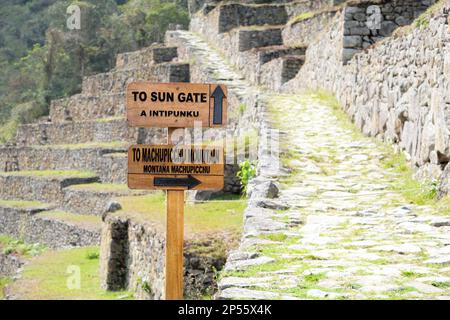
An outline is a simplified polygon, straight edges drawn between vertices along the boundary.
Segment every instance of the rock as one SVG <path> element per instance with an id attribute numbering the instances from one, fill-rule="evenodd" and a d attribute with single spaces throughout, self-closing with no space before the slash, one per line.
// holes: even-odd
<path id="1" fill-rule="evenodd" d="M 344 47 L 347 48 L 360 48 L 362 45 L 362 40 L 360 36 L 345 36 L 343 42 Z"/>
<path id="2" fill-rule="evenodd" d="M 327 298 L 332 299 L 336 299 L 337 297 L 341 297 L 343 296 L 336 293 L 329 292 L 325 292 L 321 290 L 317 289 L 311 289 L 307 291 L 307 297 L 312 298 L 324 299 Z"/>
<path id="3" fill-rule="evenodd" d="M 219 282 L 218 287 L 219 290 L 224 290 L 228 288 L 235 287 L 258 287 L 265 288 L 270 286 L 270 283 L 273 279 L 273 277 L 259 277 L 255 278 L 249 277 L 243 278 L 245 277 L 225 277 Z"/>
<path id="4" fill-rule="evenodd" d="M 274 182 L 273 181 L 262 178 L 257 178 L 252 180 L 249 184 L 248 189 L 248 194 L 247 192 L 248 197 L 251 197 L 257 199 L 266 198 L 273 199 L 277 197 L 278 197 L 279 191 L 278 185 Z"/>
<path id="5" fill-rule="evenodd" d="M 229 300 L 227 299 L 240 300 L 246 299 L 253 300 L 264 300 L 271 299 L 294 300 L 298 300 L 298 298 L 274 292 L 253 290 L 241 288 L 229 288 L 219 292 L 216 296 L 217 299 L 222 300 Z"/>
<path id="6" fill-rule="evenodd" d="M 439 183 L 439 197 L 441 198 L 445 196 L 446 195 L 450 195 L 450 162 L 445 168 L 441 176 Z"/>
<path id="7" fill-rule="evenodd" d="M 120 203 L 115 201 L 111 201 L 107 204 L 106 211 L 106 212 L 110 213 L 115 212 L 122 209 L 122 207 Z"/>
<path id="8" fill-rule="evenodd" d="M 259 207 L 276 210 L 286 210 L 290 208 L 287 204 L 282 203 L 278 201 L 268 200 L 258 200 L 260 201 L 256 201 L 256 206 Z"/>
<path id="9" fill-rule="evenodd" d="M 225 266 L 224 270 L 226 271 L 233 270 L 241 270 L 246 268 L 250 266 L 261 265 L 273 262 L 275 259 L 269 257 L 263 256 L 252 259 L 228 261 Z"/>
<path id="10" fill-rule="evenodd" d="M 399 26 L 393 22 L 389 21 L 384 21 L 382 22 L 381 23 L 381 27 L 379 31 L 379 34 L 382 36 L 387 37 L 391 35 L 394 30 Z"/>
<path id="11" fill-rule="evenodd" d="M 445 266 L 450 265 L 450 256 L 444 256 L 440 257 L 431 259 L 425 261 L 426 264 L 437 265 Z"/>
<path id="12" fill-rule="evenodd" d="M 388 252 L 395 252 L 401 254 L 405 254 L 418 253 L 422 251 L 421 248 L 415 245 L 409 244 L 401 244 L 397 245 L 387 245 L 375 247 L 374 246 L 373 250 Z"/>
<path id="13" fill-rule="evenodd" d="M 412 281 L 405 284 L 408 286 L 414 287 L 414 288 L 423 293 L 431 294 L 434 293 L 440 293 L 444 291 L 444 290 L 441 289 L 434 286 L 417 281 Z"/>

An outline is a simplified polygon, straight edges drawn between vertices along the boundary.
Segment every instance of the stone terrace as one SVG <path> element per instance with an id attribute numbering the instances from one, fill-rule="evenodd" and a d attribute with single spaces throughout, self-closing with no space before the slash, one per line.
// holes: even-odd
<path id="1" fill-rule="evenodd" d="M 159 143 L 165 140 L 165 131 L 161 129 L 153 130 L 128 128 L 125 117 L 124 92 L 127 83 L 137 80 L 146 80 L 158 82 L 186 82 L 190 81 L 189 64 L 177 62 L 177 48 L 155 45 L 135 52 L 120 54 L 117 58 L 116 67 L 108 72 L 87 77 L 83 81 L 81 93 L 65 99 L 52 101 L 49 118 L 39 122 L 20 126 L 14 144 L 0 147 L 0 204 L 0 233 L 6 234 L 32 242 L 39 242 L 50 247 L 80 246 L 100 244 L 101 215 L 115 208 L 110 202 L 113 197 L 138 194 L 143 194 L 129 191 L 126 186 L 127 148 L 131 143 Z M 34 201 L 39 201 L 37 208 Z"/>

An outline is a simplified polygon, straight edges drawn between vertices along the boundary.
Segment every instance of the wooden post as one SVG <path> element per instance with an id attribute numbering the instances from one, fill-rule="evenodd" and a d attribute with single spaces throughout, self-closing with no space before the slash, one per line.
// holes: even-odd
<path id="1" fill-rule="evenodd" d="M 166 208 L 167 212 L 166 219 L 166 249 L 165 272 L 165 290 L 166 300 L 179 300 L 183 299 L 183 294 L 184 272 L 183 268 L 184 262 L 184 191 L 176 190 L 167 190 L 166 199 Z M 168 144 L 172 144 L 171 139 L 174 128 L 168 128 Z"/>

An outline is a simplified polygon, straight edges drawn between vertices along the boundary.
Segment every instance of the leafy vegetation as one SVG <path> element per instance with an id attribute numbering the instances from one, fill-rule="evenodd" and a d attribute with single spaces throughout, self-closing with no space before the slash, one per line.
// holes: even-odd
<path id="1" fill-rule="evenodd" d="M 245 195 L 247 192 L 248 184 L 250 180 L 256 176 L 256 166 L 249 161 L 250 160 L 244 160 L 239 166 L 239 170 L 237 174 L 237 176 L 240 180 L 241 184 L 242 192 Z"/>
<path id="2" fill-rule="evenodd" d="M 41 254 L 45 250 L 45 246 L 37 243 L 33 244 L 27 244 L 22 240 L 15 239 L 11 237 L 3 235 L 0 235 L 0 248 L 2 249 L 2 253 L 7 255 L 12 254 L 17 254 L 23 256 L 35 256 Z"/>
<path id="3" fill-rule="evenodd" d="M 8 277 L 0 277 L 0 300 L 3 300 L 4 296 L 4 292 L 3 291 L 6 286 L 11 283 L 12 279 Z"/>
<path id="4" fill-rule="evenodd" d="M 0 143 L 4 143 L 14 137 L 17 126 L 22 123 L 28 123 L 40 116 L 48 114 L 50 100 L 72 95 L 80 90 L 82 77 L 105 71 L 114 66 L 116 53 L 136 50 L 154 43 L 163 41 L 165 32 L 172 23 L 188 26 L 189 18 L 185 1 L 179 0 L 85 0 L 81 1 L 63 0 L 30 0 L 26 1 L 4 0 L 0 9 L 0 90 Z M 77 5 L 80 9 L 81 25 L 79 30 L 69 30 L 66 24 L 70 15 L 66 13 L 69 5 Z"/>

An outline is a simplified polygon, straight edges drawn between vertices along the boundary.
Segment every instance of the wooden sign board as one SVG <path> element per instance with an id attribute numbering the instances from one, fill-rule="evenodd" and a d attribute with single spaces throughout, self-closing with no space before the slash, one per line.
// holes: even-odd
<path id="1" fill-rule="evenodd" d="M 205 128 L 220 128 L 226 126 L 227 116 L 227 89 L 225 85 L 209 84 L 171 83 L 132 82 L 127 86 L 126 95 L 126 102 L 128 125 L 135 127 L 160 127 L 183 128 L 193 128 L 195 122 L 199 122 Z"/>
<path id="2" fill-rule="evenodd" d="M 131 189 L 147 189 L 152 190 L 156 189 L 169 190 L 221 190 L 224 186 L 224 153 L 223 148 L 215 146 L 184 146 L 162 145 L 134 145 L 129 148 L 128 155 L 128 187 Z"/>

